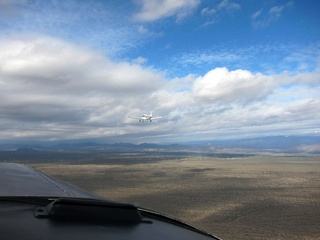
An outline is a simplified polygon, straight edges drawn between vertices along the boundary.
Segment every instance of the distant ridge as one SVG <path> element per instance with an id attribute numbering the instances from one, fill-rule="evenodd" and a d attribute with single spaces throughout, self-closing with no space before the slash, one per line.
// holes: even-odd
<path id="1" fill-rule="evenodd" d="M 320 153 L 320 136 L 272 136 L 268 137 L 263 137 L 247 139 L 223 141 L 215 141 L 209 142 L 221 147 L 227 147 L 232 148 L 245 149 L 257 151 L 270 151 L 297 152 L 301 152 L 307 146 L 314 146 L 315 153 Z M 316 148 L 315 145 L 319 145 L 318 151 Z"/>
<path id="2" fill-rule="evenodd" d="M 11 150 L 15 150 L 19 153 L 35 153 L 39 150 L 44 150 L 79 151 L 94 151 L 123 152 L 156 150 L 167 151 L 177 151 L 175 150 L 184 151 L 220 151 L 225 150 L 236 151 L 251 151 L 256 152 L 260 151 L 275 152 L 288 152 L 296 153 L 300 152 L 315 153 L 320 153 L 320 136 L 272 136 L 268 137 L 263 137 L 232 140 L 219 140 L 197 141 L 169 144 L 165 144 L 143 143 L 139 144 L 127 143 L 115 143 L 111 144 L 107 143 L 95 143 L 94 141 L 82 142 L 68 142 L 60 143 L 62 142 L 51 143 L 44 142 L 41 144 L 37 143 L 33 145 L 30 143 L 26 144 L 4 144 L 0 145 L 0 151 Z"/>
<path id="3" fill-rule="evenodd" d="M 38 151 L 32 148 L 24 147 L 23 148 L 19 148 L 15 151 L 17 152 L 26 153 L 33 153 Z"/>

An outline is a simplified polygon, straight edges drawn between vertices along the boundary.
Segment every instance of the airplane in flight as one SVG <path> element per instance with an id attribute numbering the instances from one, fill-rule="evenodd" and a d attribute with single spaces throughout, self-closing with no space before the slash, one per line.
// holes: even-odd
<path id="1" fill-rule="evenodd" d="M 130 118 L 139 119 L 139 122 L 144 122 L 146 119 L 146 121 L 150 120 L 148 121 L 152 122 L 152 119 L 157 119 L 162 118 L 161 116 L 155 117 L 153 117 L 152 112 L 151 110 L 150 114 L 144 114 L 140 117 L 132 116 L 127 116 Z"/>

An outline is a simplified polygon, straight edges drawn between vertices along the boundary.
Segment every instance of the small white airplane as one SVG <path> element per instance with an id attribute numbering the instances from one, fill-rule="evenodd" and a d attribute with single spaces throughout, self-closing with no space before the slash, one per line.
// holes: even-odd
<path id="1" fill-rule="evenodd" d="M 144 122 L 144 120 L 150 120 L 148 121 L 152 122 L 152 119 L 157 119 L 162 118 L 161 116 L 155 117 L 152 116 L 152 112 L 151 110 L 150 114 L 144 114 L 140 117 L 131 116 L 127 116 L 130 118 L 139 119 L 139 122 Z"/>

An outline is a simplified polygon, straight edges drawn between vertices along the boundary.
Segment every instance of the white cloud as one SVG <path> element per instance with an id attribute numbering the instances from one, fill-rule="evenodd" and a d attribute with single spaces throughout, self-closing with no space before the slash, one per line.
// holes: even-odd
<path id="1" fill-rule="evenodd" d="M 148 62 L 148 59 L 145 58 L 140 56 L 140 57 L 137 58 L 132 61 L 133 63 L 138 64 L 140 65 Z"/>
<path id="2" fill-rule="evenodd" d="M 246 103 L 258 100 L 264 99 L 272 92 L 273 88 L 273 84 L 270 78 L 266 76 L 259 74 L 254 75 L 248 71 L 242 70 L 229 71 L 225 68 L 218 68 L 213 70 L 212 70 L 202 77 L 199 77 L 195 82 L 193 86 L 193 93 L 196 97 L 204 99 L 222 104 L 239 103 Z"/>
<path id="3" fill-rule="evenodd" d="M 224 52 L 223 50 L 219 52 L 212 52 L 206 51 L 208 52 L 187 53 L 182 56 L 178 59 L 174 60 L 176 61 L 183 64 L 189 65 L 198 65 L 209 64 L 211 65 L 217 63 L 226 63 L 238 61 L 245 59 L 243 58 L 248 58 L 249 55 L 240 55 L 239 53 L 232 51 L 226 51 Z"/>
<path id="4" fill-rule="evenodd" d="M 137 4 L 141 6 L 142 10 L 133 17 L 138 21 L 149 22 L 158 20 L 164 18 L 168 17 L 175 16 L 177 20 L 181 20 L 191 13 L 199 4 L 201 0 L 136 0 Z"/>
<path id="5" fill-rule="evenodd" d="M 201 10 L 201 14 L 202 16 L 207 18 L 206 22 L 203 25 L 203 27 L 213 24 L 217 22 L 218 22 L 222 15 L 226 14 L 232 14 L 236 11 L 240 10 L 241 8 L 240 4 L 233 2 L 228 1 L 230 0 L 223 0 L 220 2 L 213 8 L 206 7 Z"/>
<path id="6" fill-rule="evenodd" d="M 214 8 L 212 9 L 211 9 L 207 7 L 205 9 L 204 7 L 201 11 L 201 15 L 203 16 L 208 15 L 212 15 L 216 13 L 217 12 Z"/>
<path id="7" fill-rule="evenodd" d="M 115 64 L 98 54 L 87 51 L 64 42 L 53 39 L 39 37 L 41 38 L 31 38 L 1 41 L 1 47 L 0 56 L 2 75 L 11 80 L 11 83 L 19 82 L 27 88 L 37 87 L 49 92 L 56 92 L 71 93 L 75 92 L 80 93 L 94 91 L 113 92 L 118 91 L 137 92 L 151 90 L 156 88 L 157 84 L 161 79 L 161 76 L 151 69 L 143 69 L 140 65 L 123 62 Z"/>
<path id="8" fill-rule="evenodd" d="M 280 17 L 282 13 L 282 11 L 283 11 L 285 7 L 283 6 L 276 6 L 272 7 L 269 11 L 269 13 L 271 17 L 276 19 Z"/>
<path id="9" fill-rule="evenodd" d="M 252 18 L 253 20 L 259 17 L 262 13 L 263 9 L 261 9 L 257 11 L 252 15 Z"/>
<path id="10" fill-rule="evenodd" d="M 231 2 L 228 0 L 223 0 L 217 5 L 217 9 L 220 10 L 225 10 L 229 12 L 232 11 L 238 10 L 242 7 L 237 3 Z"/>
<path id="11" fill-rule="evenodd" d="M 106 127 L 115 122 L 122 123 L 128 111 L 137 104 L 141 106 L 151 93 L 157 90 L 163 81 L 162 75 L 150 68 L 144 68 L 138 64 L 123 62 L 115 63 L 98 54 L 77 47 L 68 43 L 51 38 L 43 37 L 33 37 L 35 38 L 13 39 L 0 40 L 0 99 L 1 113 L 0 120 L 3 131 L 2 136 L 11 132 L 12 136 L 16 136 L 20 132 L 38 132 L 30 135 L 54 135 L 60 133 L 61 138 L 77 136 L 78 131 L 90 132 L 93 127 L 102 126 Z"/>
<path id="12" fill-rule="evenodd" d="M 281 16 L 284 10 L 289 8 L 293 6 L 293 4 L 291 1 L 283 5 L 277 5 L 272 7 L 267 11 L 263 11 L 265 10 L 261 9 L 255 12 L 252 16 L 252 24 L 254 28 L 262 28 L 267 27 L 272 23 L 278 20 Z"/>
<path id="13" fill-rule="evenodd" d="M 290 44 L 283 44 L 273 43 L 271 44 L 244 46 L 230 46 L 226 47 L 222 45 L 215 46 L 211 50 L 210 48 L 200 51 L 187 51 L 182 54 L 171 59 L 173 66 L 179 66 L 180 69 L 188 70 L 192 69 L 194 73 L 207 71 L 213 67 L 224 67 L 236 69 L 244 69 L 257 72 L 261 72 L 265 74 L 272 74 L 287 71 L 293 74 L 297 74 L 300 72 L 314 72 L 320 67 L 319 54 L 319 45 L 318 43 L 303 47 Z"/>

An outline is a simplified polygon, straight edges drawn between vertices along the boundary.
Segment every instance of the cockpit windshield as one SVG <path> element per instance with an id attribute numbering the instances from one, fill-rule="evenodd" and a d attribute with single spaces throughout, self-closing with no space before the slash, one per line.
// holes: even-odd
<path id="1" fill-rule="evenodd" d="M 319 15 L 320 1 L 274 0 L 247 1 L 237 0 L 107 0 L 7 0 L 0 2 L 0 163 L 12 164 L 20 163 L 0 177 L 2 188 L 1 196 L 73 197 L 81 192 L 83 198 L 95 198 L 130 204 L 139 209 L 145 209 L 173 217 L 199 227 L 224 239 L 320 239 L 320 231 L 316 223 L 320 222 L 319 196 L 320 176 L 320 20 Z M 19 187 L 19 192 L 15 196 L 6 194 Z M 34 170 L 34 176 L 26 175 L 29 168 Z M 45 176 L 46 181 L 42 182 L 36 175 Z M 62 189 L 55 188 L 57 181 Z"/>

